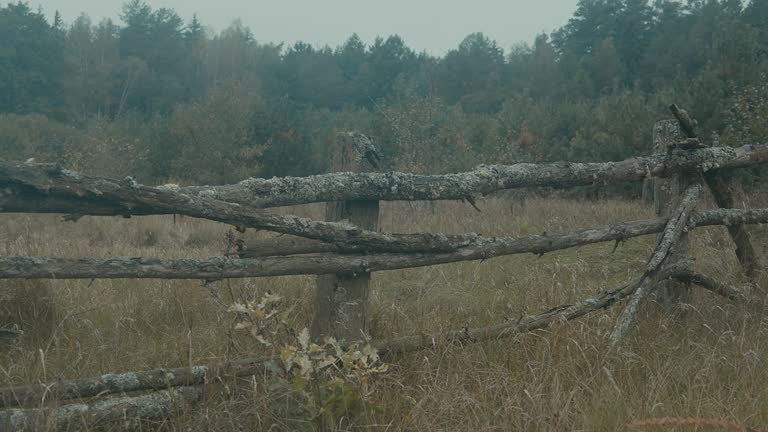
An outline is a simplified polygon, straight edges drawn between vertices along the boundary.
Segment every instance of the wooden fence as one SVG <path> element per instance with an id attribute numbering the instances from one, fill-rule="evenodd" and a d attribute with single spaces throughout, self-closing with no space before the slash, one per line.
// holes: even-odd
<path id="1" fill-rule="evenodd" d="M 132 216 L 177 214 L 286 234 L 278 239 L 241 241 L 236 256 L 193 259 L 112 258 L 0 257 L 0 279 L 57 279 L 148 278 L 217 280 L 288 275 L 318 275 L 316 308 L 312 328 L 312 337 L 335 336 L 345 344 L 366 337 L 366 315 L 370 273 L 525 253 L 540 254 L 600 242 L 619 241 L 658 233 L 656 246 L 640 278 L 575 304 L 556 307 L 540 314 L 483 328 L 465 328 L 445 334 L 421 335 L 371 342 L 383 357 L 446 343 L 472 343 L 532 331 L 562 320 L 571 320 L 628 300 L 609 340 L 612 352 L 618 350 L 641 305 L 656 287 L 659 299 L 671 307 L 686 300 L 687 285 L 695 284 L 736 301 L 754 301 L 751 293 L 725 285 L 691 270 L 687 257 L 687 232 L 700 226 L 727 225 L 746 276 L 753 280 L 759 265 L 745 225 L 768 223 L 768 209 L 734 209 L 734 194 L 725 171 L 768 163 L 768 145 L 750 145 L 738 148 L 704 146 L 695 135 L 694 125 L 682 111 L 673 106 L 676 120 L 661 121 L 654 126 L 655 153 L 618 162 L 491 165 L 460 174 L 430 175 L 380 172 L 381 155 L 367 137 L 353 133 L 342 134 L 334 173 L 300 178 L 249 179 L 234 185 L 181 187 L 174 185 L 147 187 L 130 178 L 116 180 L 70 171 L 56 165 L 0 161 L 0 213 L 65 213 L 64 219 L 75 221 L 84 216 Z M 378 207 L 381 200 L 463 200 L 477 208 L 478 197 L 507 189 L 601 185 L 619 181 L 641 181 L 654 178 L 654 195 L 658 218 L 591 227 L 564 234 L 515 237 L 486 237 L 473 233 L 454 235 L 434 233 L 401 234 L 378 231 Z M 195 401 L 202 396 L 197 386 L 218 375 L 243 376 L 254 374 L 266 359 L 246 359 L 226 364 L 114 374 L 69 381 L 0 388 L 0 430 L 24 430 L 43 417 L 56 419 L 56 427 L 63 429 L 79 418 L 110 418 L 134 411 L 148 418 L 171 415 L 178 400 Z M 264 212 L 266 208 L 328 201 L 326 222 Z M 139 391 L 161 391 L 140 396 L 115 398 L 93 403 L 40 408 L 43 401 L 78 400 Z M 720 209 L 697 210 L 704 188 L 710 189 Z M 36 409 L 12 408 L 33 405 Z"/>

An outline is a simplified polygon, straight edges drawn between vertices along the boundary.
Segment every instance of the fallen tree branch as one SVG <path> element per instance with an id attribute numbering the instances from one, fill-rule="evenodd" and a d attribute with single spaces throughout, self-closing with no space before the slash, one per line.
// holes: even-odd
<path id="1" fill-rule="evenodd" d="M 254 258 L 274 256 L 283 256 L 298 255 L 318 253 L 334 253 L 351 252 L 333 244 L 306 238 L 284 235 L 278 237 L 255 239 L 249 239 L 237 242 L 237 255 L 241 258 Z"/>
<path id="2" fill-rule="evenodd" d="M 604 184 L 619 181 L 638 181 L 648 177 L 667 177 L 681 171 L 695 171 L 702 172 L 722 168 L 738 168 L 768 162 L 768 145 L 757 145 L 738 148 L 720 147 L 673 152 L 669 155 L 631 158 L 623 161 L 602 163 L 578 163 L 560 162 L 544 164 L 487 165 L 465 173 L 441 175 L 419 175 L 400 173 L 359 174 L 349 173 L 326 174 L 301 178 L 289 177 L 266 179 L 249 179 L 234 185 L 220 186 L 201 186 L 182 188 L 182 193 L 203 194 L 222 200 L 252 205 L 258 207 L 273 207 L 318 202 L 348 200 L 460 200 L 478 195 L 486 195 L 500 190 L 536 187 L 560 187 L 582 185 Z"/>
<path id="3" fill-rule="evenodd" d="M 141 372 L 127 372 L 53 383 L 0 388 L 0 408 L 39 404 L 45 399 L 54 400 L 83 399 L 101 395 L 139 391 L 156 390 L 179 386 L 199 385 L 216 376 L 227 374 L 234 376 L 248 376 L 260 371 L 265 362 L 276 360 L 273 358 L 243 360 L 212 366 L 196 366 L 192 368 L 158 369 Z M 572 320 L 611 306 L 634 293 L 645 284 L 651 284 L 651 279 L 640 277 L 634 281 L 616 289 L 605 291 L 574 305 L 563 305 L 533 316 L 492 326 L 472 329 L 464 329 L 442 334 L 405 336 L 372 343 L 383 357 L 430 348 L 439 345 L 454 343 L 474 343 L 508 337 L 547 327 L 555 322 Z M 724 290 L 709 278 L 691 271 L 683 263 L 679 265 L 665 268 L 657 275 L 657 279 L 675 278 L 682 281 L 694 283 L 727 296 L 734 296 L 733 289 Z"/>
<path id="4" fill-rule="evenodd" d="M 439 253 L 384 253 L 347 255 L 327 254 L 308 256 L 268 257 L 249 259 L 234 259 L 223 257 L 214 257 L 206 259 L 165 259 L 126 257 L 100 258 L 13 257 L 0 257 L 0 279 L 91 279 L 144 278 L 216 280 L 238 278 L 347 273 L 359 273 L 420 267 L 464 261 L 483 260 L 501 256 L 526 253 L 541 254 L 578 246 L 601 242 L 621 240 L 661 232 L 669 219 L 659 218 L 589 228 L 561 235 L 539 235 L 505 238 L 478 238 L 472 245 L 453 252 Z M 699 212 L 690 221 L 688 229 L 699 226 L 735 223 L 768 223 L 768 210 L 720 210 Z"/>
<path id="5" fill-rule="evenodd" d="M 680 203 L 674 211 L 666 226 L 654 252 L 651 256 L 642 277 L 643 282 L 640 288 L 635 292 L 620 316 L 610 337 L 610 352 L 616 352 L 636 316 L 640 306 L 650 292 L 663 263 L 665 262 L 674 246 L 688 226 L 690 217 L 700 198 L 702 190 L 701 184 L 695 183 L 687 188 Z"/>
<path id="6" fill-rule="evenodd" d="M 268 230 L 328 242 L 346 250 L 361 252 L 369 250 L 400 252 L 452 251 L 466 246 L 480 236 L 473 234 L 449 236 L 441 234 L 394 234 L 362 230 L 350 224 L 316 221 L 300 217 L 269 214 L 260 209 L 214 199 L 205 194 L 187 195 L 168 187 L 150 187 L 138 184 L 130 178 L 120 181 L 76 173 L 51 165 L 0 162 L 0 212 L 73 213 L 79 215 L 128 215 L 179 214 L 212 220 L 233 225 Z"/>
<path id="7" fill-rule="evenodd" d="M 707 290 L 733 301 L 748 303 L 762 303 L 762 301 L 749 295 L 749 294 L 730 286 L 724 284 L 708 276 L 689 269 L 682 269 L 669 276 L 673 279 L 685 283 L 697 285 Z"/>
<path id="8" fill-rule="evenodd" d="M 662 231 L 669 218 L 658 218 L 647 220 L 633 221 L 600 226 L 564 235 L 540 236 L 536 235 L 516 238 L 520 252 L 544 253 L 568 247 L 585 245 L 590 243 L 608 241 L 621 241 L 634 237 Z M 280 236 L 264 239 L 252 239 L 243 241 L 238 244 L 238 257 L 243 258 L 252 258 L 323 253 L 351 253 L 367 251 L 375 252 L 370 248 L 344 246 L 293 236 Z M 768 209 L 718 209 L 693 213 L 687 229 L 705 226 L 722 225 L 726 226 L 768 223 Z M 514 238 L 487 238 L 469 234 L 470 235 L 446 237 L 453 238 L 457 247 L 466 248 L 475 246 L 489 248 L 508 247 Z M 387 234 L 407 238 L 410 234 Z M 565 241 L 564 236 L 574 237 L 573 241 Z M 427 245 L 421 247 L 427 249 Z"/>
<path id="9" fill-rule="evenodd" d="M 53 408 L 21 409 L 7 409 L 0 411 L 0 432 L 15 432 L 45 430 L 60 431 L 93 429 L 120 422 L 120 430 L 132 425 L 136 426 L 141 420 L 163 420 L 184 409 L 185 404 L 197 402 L 202 398 L 202 388 L 184 387 L 172 390 L 162 391 L 140 396 L 112 398 L 95 402 L 91 404 L 71 404 Z"/>
<path id="10" fill-rule="evenodd" d="M 275 358 L 261 358 L 259 359 L 248 359 L 212 366 L 196 366 L 192 368 L 158 369 L 141 372 L 130 372 L 104 375 L 52 383 L 0 388 L 0 408 L 38 404 L 48 400 L 58 400 L 81 399 L 110 394 L 163 389 L 179 386 L 189 386 L 202 384 L 213 377 L 228 374 L 236 376 L 246 376 L 258 373 L 266 362 L 275 360 Z M 402 337 L 371 343 L 383 355 L 390 355 L 430 348 L 439 343 L 465 342 L 470 343 L 507 337 L 545 327 L 557 321 L 571 320 L 610 306 L 631 294 L 640 286 L 642 278 L 616 289 L 607 291 L 574 305 L 564 305 L 533 316 L 488 327 L 472 329 L 465 329 L 440 335 L 421 335 Z M 670 275 L 684 268 L 665 269 L 662 273 L 662 277 Z"/>
<path id="11" fill-rule="evenodd" d="M 331 201 L 414 200 L 457 200 L 507 189 L 603 184 L 618 181 L 638 181 L 648 177 L 666 177 L 682 171 L 706 172 L 715 169 L 740 168 L 768 162 L 768 145 L 749 145 L 738 148 L 718 147 L 672 152 L 668 155 L 631 158 L 623 161 L 600 163 L 580 163 L 560 162 L 544 164 L 487 165 L 468 172 L 443 175 L 421 175 L 401 173 L 337 173 L 303 177 L 289 177 L 266 179 L 248 179 L 234 185 L 180 187 L 172 185 L 155 189 L 174 190 L 181 194 L 231 202 L 262 208 Z M 77 204 L 55 198 L 65 190 L 59 187 L 61 181 L 72 182 L 74 178 L 82 185 L 97 183 L 105 179 L 73 172 L 48 164 L 28 164 L 0 161 L 0 189 L 16 186 L 31 186 L 37 190 L 41 186 L 52 193 L 48 202 L 37 202 L 18 197 L 11 200 L 0 197 L 0 208 L 19 207 L 19 200 L 25 201 L 21 210 L 2 210 L 27 212 L 34 208 L 41 212 L 105 215 L 122 215 L 171 214 L 169 209 L 110 199 L 107 195 L 100 200 L 96 196 L 87 211 L 81 213 Z"/>
<path id="12" fill-rule="evenodd" d="M 270 356 L 265 358 L 246 359 L 214 365 L 167 369 L 163 368 L 137 372 L 116 373 L 65 381 L 0 388 L 0 408 L 19 406 L 39 406 L 47 401 L 64 400 L 78 400 L 113 394 L 165 389 L 176 387 L 201 385 L 215 377 L 225 374 L 236 376 L 246 376 L 261 372 L 264 362 L 276 360 Z"/>
<path id="13" fill-rule="evenodd" d="M 742 225 L 728 225 L 728 231 L 736 247 L 736 255 L 746 274 L 754 283 L 755 274 L 759 266 L 757 256 L 749 234 Z M 725 173 L 718 171 L 707 172 L 704 178 L 719 208 L 735 208 L 735 194 Z M 698 141 L 698 136 L 695 129 L 697 123 L 687 112 L 673 103 L 669 108 L 678 121 L 683 132 L 688 138 Z"/>
<path id="14" fill-rule="evenodd" d="M 646 282 L 646 278 L 640 277 L 634 281 L 616 289 L 605 291 L 596 296 L 582 301 L 574 305 L 562 305 L 537 315 L 527 317 L 517 321 L 511 321 L 488 327 L 469 329 L 468 328 L 438 335 L 418 335 L 402 337 L 372 343 L 382 356 L 415 351 L 439 345 L 459 342 L 466 343 L 473 343 L 509 337 L 539 329 L 545 328 L 554 323 L 562 321 L 569 321 L 611 306 L 634 293 Z M 659 278 L 665 278 L 683 267 L 670 267 L 662 270 L 659 274 Z"/>
<path id="15" fill-rule="evenodd" d="M 294 216 L 281 216 L 266 213 L 255 208 L 210 198 L 208 194 L 186 195 L 168 187 L 156 188 L 141 185 L 129 178 L 123 181 L 83 175 L 49 165 L 0 162 L 0 212 L 75 213 L 79 215 L 118 215 L 179 214 L 208 219 L 233 225 L 263 229 L 328 242 L 344 252 L 449 252 L 473 246 L 481 247 L 486 240 L 475 234 L 453 235 L 423 233 L 417 234 L 381 233 L 363 230 L 348 224 L 316 221 Z"/>

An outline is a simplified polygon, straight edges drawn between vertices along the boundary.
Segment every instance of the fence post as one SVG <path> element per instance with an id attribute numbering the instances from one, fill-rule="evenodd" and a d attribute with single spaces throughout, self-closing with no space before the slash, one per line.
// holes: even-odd
<path id="1" fill-rule="evenodd" d="M 658 216 L 668 216 L 675 209 L 682 198 L 682 194 L 690 179 L 685 175 L 678 174 L 667 178 L 654 178 L 653 183 L 655 211 Z M 686 140 L 677 120 L 664 120 L 656 123 L 653 130 L 654 152 L 667 154 L 671 147 Z M 689 285 L 671 280 L 665 280 L 657 282 L 657 300 L 668 310 L 677 305 L 689 302 Z M 683 232 L 679 240 L 671 250 L 666 265 L 672 266 L 685 259 L 688 254 L 689 243 L 687 233 Z"/>
<path id="2" fill-rule="evenodd" d="M 332 336 L 341 341 L 351 342 L 362 339 L 367 331 L 367 311 L 371 274 L 367 272 L 351 274 L 319 275 L 317 281 L 315 308 L 311 332 L 314 340 L 320 340 L 327 336 Z M 380 154 L 368 137 L 358 133 L 339 133 L 337 150 L 332 168 L 333 172 L 372 172 L 377 170 Z M 379 210 L 379 201 L 341 201 L 326 203 L 326 221 L 346 221 L 362 229 L 374 231 L 378 230 Z"/>
<path id="3" fill-rule="evenodd" d="M 759 266 L 758 260 L 748 232 L 743 225 L 727 225 L 728 232 L 736 246 L 736 256 L 750 281 L 754 286 L 756 272 Z M 736 193 L 732 183 L 732 178 L 727 172 L 711 171 L 703 175 L 717 204 L 721 208 L 736 208 Z M 684 110 L 674 104 L 669 107 L 678 121 L 681 129 L 687 138 L 698 140 L 696 130 L 696 121 Z"/>

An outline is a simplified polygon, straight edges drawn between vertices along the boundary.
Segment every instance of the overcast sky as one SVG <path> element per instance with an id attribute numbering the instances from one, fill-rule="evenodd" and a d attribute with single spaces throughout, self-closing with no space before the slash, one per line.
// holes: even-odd
<path id="1" fill-rule="evenodd" d="M 439 55 L 454 47 L 468 34 L 479 31 L 496 40 L 505 51 L 518 42 L 532 42 L 536 34 L 551 31 L 567 22 L 575 9 L 577 0 L 149 0 L 149 4 L 154 8 L 165 7 L 173 8 L 187 21 L 196 13 L 204 24 L 214 31 L 222 30 L 237 17 L 251 28 L 257 40 L 264 42 L 293 42 L 300 40 L 319 45 L 337 46 L 353 33 L 357 33 L 364 41 L 369 42 L 378 35 L 400 34 L 413 49 Z M 85 12 L 96 22 L 105 17 L 118 18 L 123 0 L 29 0 L 31 6 L 40 5 L 49 17 L 58 9 L 67 23 L 71 23 L 81 12 Z"/>

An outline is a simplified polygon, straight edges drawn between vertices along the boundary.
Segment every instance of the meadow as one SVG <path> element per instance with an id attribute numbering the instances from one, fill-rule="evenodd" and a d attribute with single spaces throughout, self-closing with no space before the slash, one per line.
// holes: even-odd
<path id="1" fill-rule="evenodd" d="M 621 306 L 532 333 L 480 344 L 443 346 L 386 359 L 388 370 L 365 379 L 365 404 L 346 407 L 353 412 L 323 429 L 374 431 L 617 431 L 629 420 L 668 417 L 714 418 L 755 427 L 768 427 L 768 319 L 763 307 L 740 305 L 693 287 L 692 301 L 681 314 L 670 316 L 653 301 L 643 308 L 638 323 L 618 355 L 608 356 L 608 338 Z M 215 301 L 211 289 L 227 303 L 257 300 L 270 291 L 284 299 L 289 325 L 297 330 L 309 326 L 313 315 L 314 276 L 230 280 L 205 287 L 200 281 L 138 280 L 0 281 L 0 315 L 4 323 L 17 323 L 25 332 L 17 341 L 4 341 L 0 355 L 0 385 L 46 382 L 120 371 L 205 364 L 266 354 L 269 350 L 235 328 L 235 316 Z M 371 294 L 370 332 L 373 339 L 490 325 L 578 301 L 637 277 L 653 248 L 653 235 L 622 242 L 615 251 L 611 242 L 537 256 L 525 255 L 374 274 Z M 193 257 L 222 256 L 230 226 L 183 217 L 84 218 L 73 224 L 53 215 L 0 215 L 0 255 Z M 382 231 L 464 233 L 505 236 L 561 232 L 594 225 L 652 217 L 653 209 L 638 202 L 614 199 L 588 200 L 500 195 L 477 202 L 482 214 L 465 203 L 383 203 L 380 222 Z M 275 385 L 267 369 L 262 375 L 236 380 L 225 377 L 209 384 L 205 400 L 162 423 L 140 423 L 141 430 L 180 431 L 257 430 L 312 430 L 318 427 L 309 409 L 284 386 Z M 737 287 L 745 284 L 725 227 L 698 229 L 691 234 L 691 252 L 697 270 Z M 320 204 L 274 210 L 278 212 L 321 218 Z M 751 227 L 759 254 L 764 257 L 768 232 L 762 227 Z M 755 293 L 767 294 L 768 279 L 761 273 Z M 753 196 L 749 205 L 760 208 L 765 197 Z M 662 430 L 706 430 L 680 425 Z M 271 235 L 250 230 L 239 237 Z M 112 425 L 110 430 L 122 430 L 124 425 Z"/>

